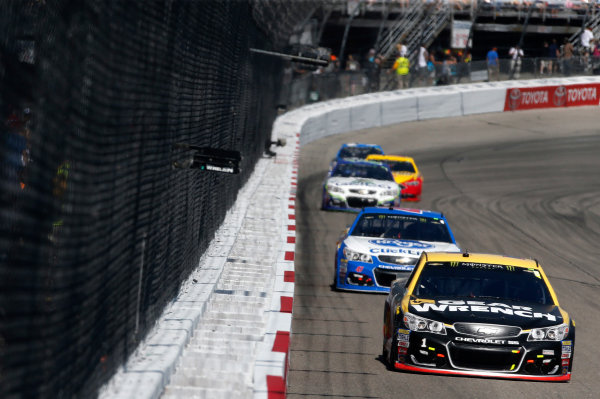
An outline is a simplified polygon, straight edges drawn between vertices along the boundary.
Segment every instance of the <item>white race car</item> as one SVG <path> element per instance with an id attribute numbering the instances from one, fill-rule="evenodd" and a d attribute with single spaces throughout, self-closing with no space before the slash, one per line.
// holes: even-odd
<path id="1" fill-rule="evenodd" d="M 335 167 L 330 171 L 323 185 L 322 209 L 354 211 L 358 211 L 367 206 L 395 206 L 399 204 L 401 187 L 396 183 L 388 166 L 364 161 L 342 161 L 336 163 Z"/>

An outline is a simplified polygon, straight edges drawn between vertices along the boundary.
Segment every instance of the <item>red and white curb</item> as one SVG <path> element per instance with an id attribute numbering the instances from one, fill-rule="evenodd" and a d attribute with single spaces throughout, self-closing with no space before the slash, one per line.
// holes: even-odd
<path id="1" fill-rule="evenodd" d="M 286 218 L 285 216 L 283 230 L 287 233 L 282 238 L 282 243 L 277 262 L 275 279 L 270 306 L 268 310 L 265 339 L 257 351 L 254 373 L 254 399 L 282 399 L 286 397 L 289 362 L 294 289 L 295 281 L 294 263 L 295 259 L 296 228 L 295 207 L 298 166 L 297 162 L 299 149 L 299 135 L 296 134 L 293 151 L 289 193 Z"/>

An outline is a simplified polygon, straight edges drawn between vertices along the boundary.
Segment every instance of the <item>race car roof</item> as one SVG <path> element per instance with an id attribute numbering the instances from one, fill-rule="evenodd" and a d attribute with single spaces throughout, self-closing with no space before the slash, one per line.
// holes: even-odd
<path id="1" fill-rule="evenodd" d="M 369 154 L 366 159 L 370 161 L 400 161 L 400 162 L 404 161 L 413 162 L 414 164 L 414 160 L 412 157 L 395 155 L 387 155 L 373 154 Z"/>
<path id="2" fill-rule="evenodd" d="M 401 214 L 405 215 L 416 216 L 416 215 L 430 218 L 444 218 L 443 214 L 441 213 L 427 210 L 406 208 L 396 207 L 387 207 L 389 208 L 381 207 L 365 207 L 362 212 L 363 213 L 393 214 Z"/>
<path id="3" fill-rule="evenodd" d="M 445 262 L 452 261 L 476 263 L 506 265 L 524 268 L 539 268 L 539 265 L 536 260 L 499 255 L 495 254 L 474 253 L 428 252 L 426 254 L 426 260 L 429 262 Z"/>
<path id="4" fill-rule="evenodd" d="M 341 148 L 348 147 L 372 147 L 381 148 L 380 145 L 376 144 L 357 143 L 345 143 L 343 144 L 342 144 Z"/>

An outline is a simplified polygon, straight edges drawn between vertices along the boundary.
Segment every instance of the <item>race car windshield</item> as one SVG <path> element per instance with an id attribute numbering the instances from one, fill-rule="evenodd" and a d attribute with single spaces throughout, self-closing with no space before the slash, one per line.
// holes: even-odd
<path id="1" fill-rule="evenodd" d="M 379 180 L 395 181 L 389 169 L 385 166 L 374 164 L 359 164 L 341 163 L 336 165 L 331 174 L 332 177 L 352 177 L 369 178 Z"/>
<path id="2" fill-rule="evenodd" d="M 505 300 L 549 305 L 553 304 L 553 300 L 539 270 L 504 265 L 462 262 L 429 262 L 424 267 L 416 284 L 413 294 L 420 298 L 436 299 L 441 297 L 452 298 L 477 298 L 491 300 Z"/>
<path id="3" fill-rule="evenodd" d="M 379 148 L 375 147 L 345 147 L 340 150 L 338 157 L 341 158 L 356 158 L 365 159 L 368 155 L 375 154 L 384 154 Z"/>
<path id="4" fill-rule="evenodd" d="M 388 165 L 389 165 L 392 172 L 403 172 L 414 173 L 416 172 L 414 167 L 412 163 L 407 161 L 401 161 L 389 162 L 388 160 Z"/>
<path id="5" fill-rule="evenodd" d="M 427 217 L 407 216 L 409 215 L 367 213 L 362 215 L 358 221 L 350 234 L 354 236 L 371 237 L 420 241 L 427 241 L 453 243 L 453 241 L 444 220 Z"/>

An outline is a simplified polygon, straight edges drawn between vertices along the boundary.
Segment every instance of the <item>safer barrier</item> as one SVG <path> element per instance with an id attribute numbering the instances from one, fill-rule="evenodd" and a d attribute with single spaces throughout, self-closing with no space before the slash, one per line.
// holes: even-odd
<path id="1" fill-rule="evenodd" d="M 376 93 L 312 104 L 290 112 L 286 117 L 295 122 L 301 130 L 300 141 L 302 145 L 327 136 L 357 130 L 411 121 L 523 109 L 595 105 L 599 105 L 598 89 L 599 77 L 587 76 L 583 77 L 494 82 L 413 89 Z"/>

